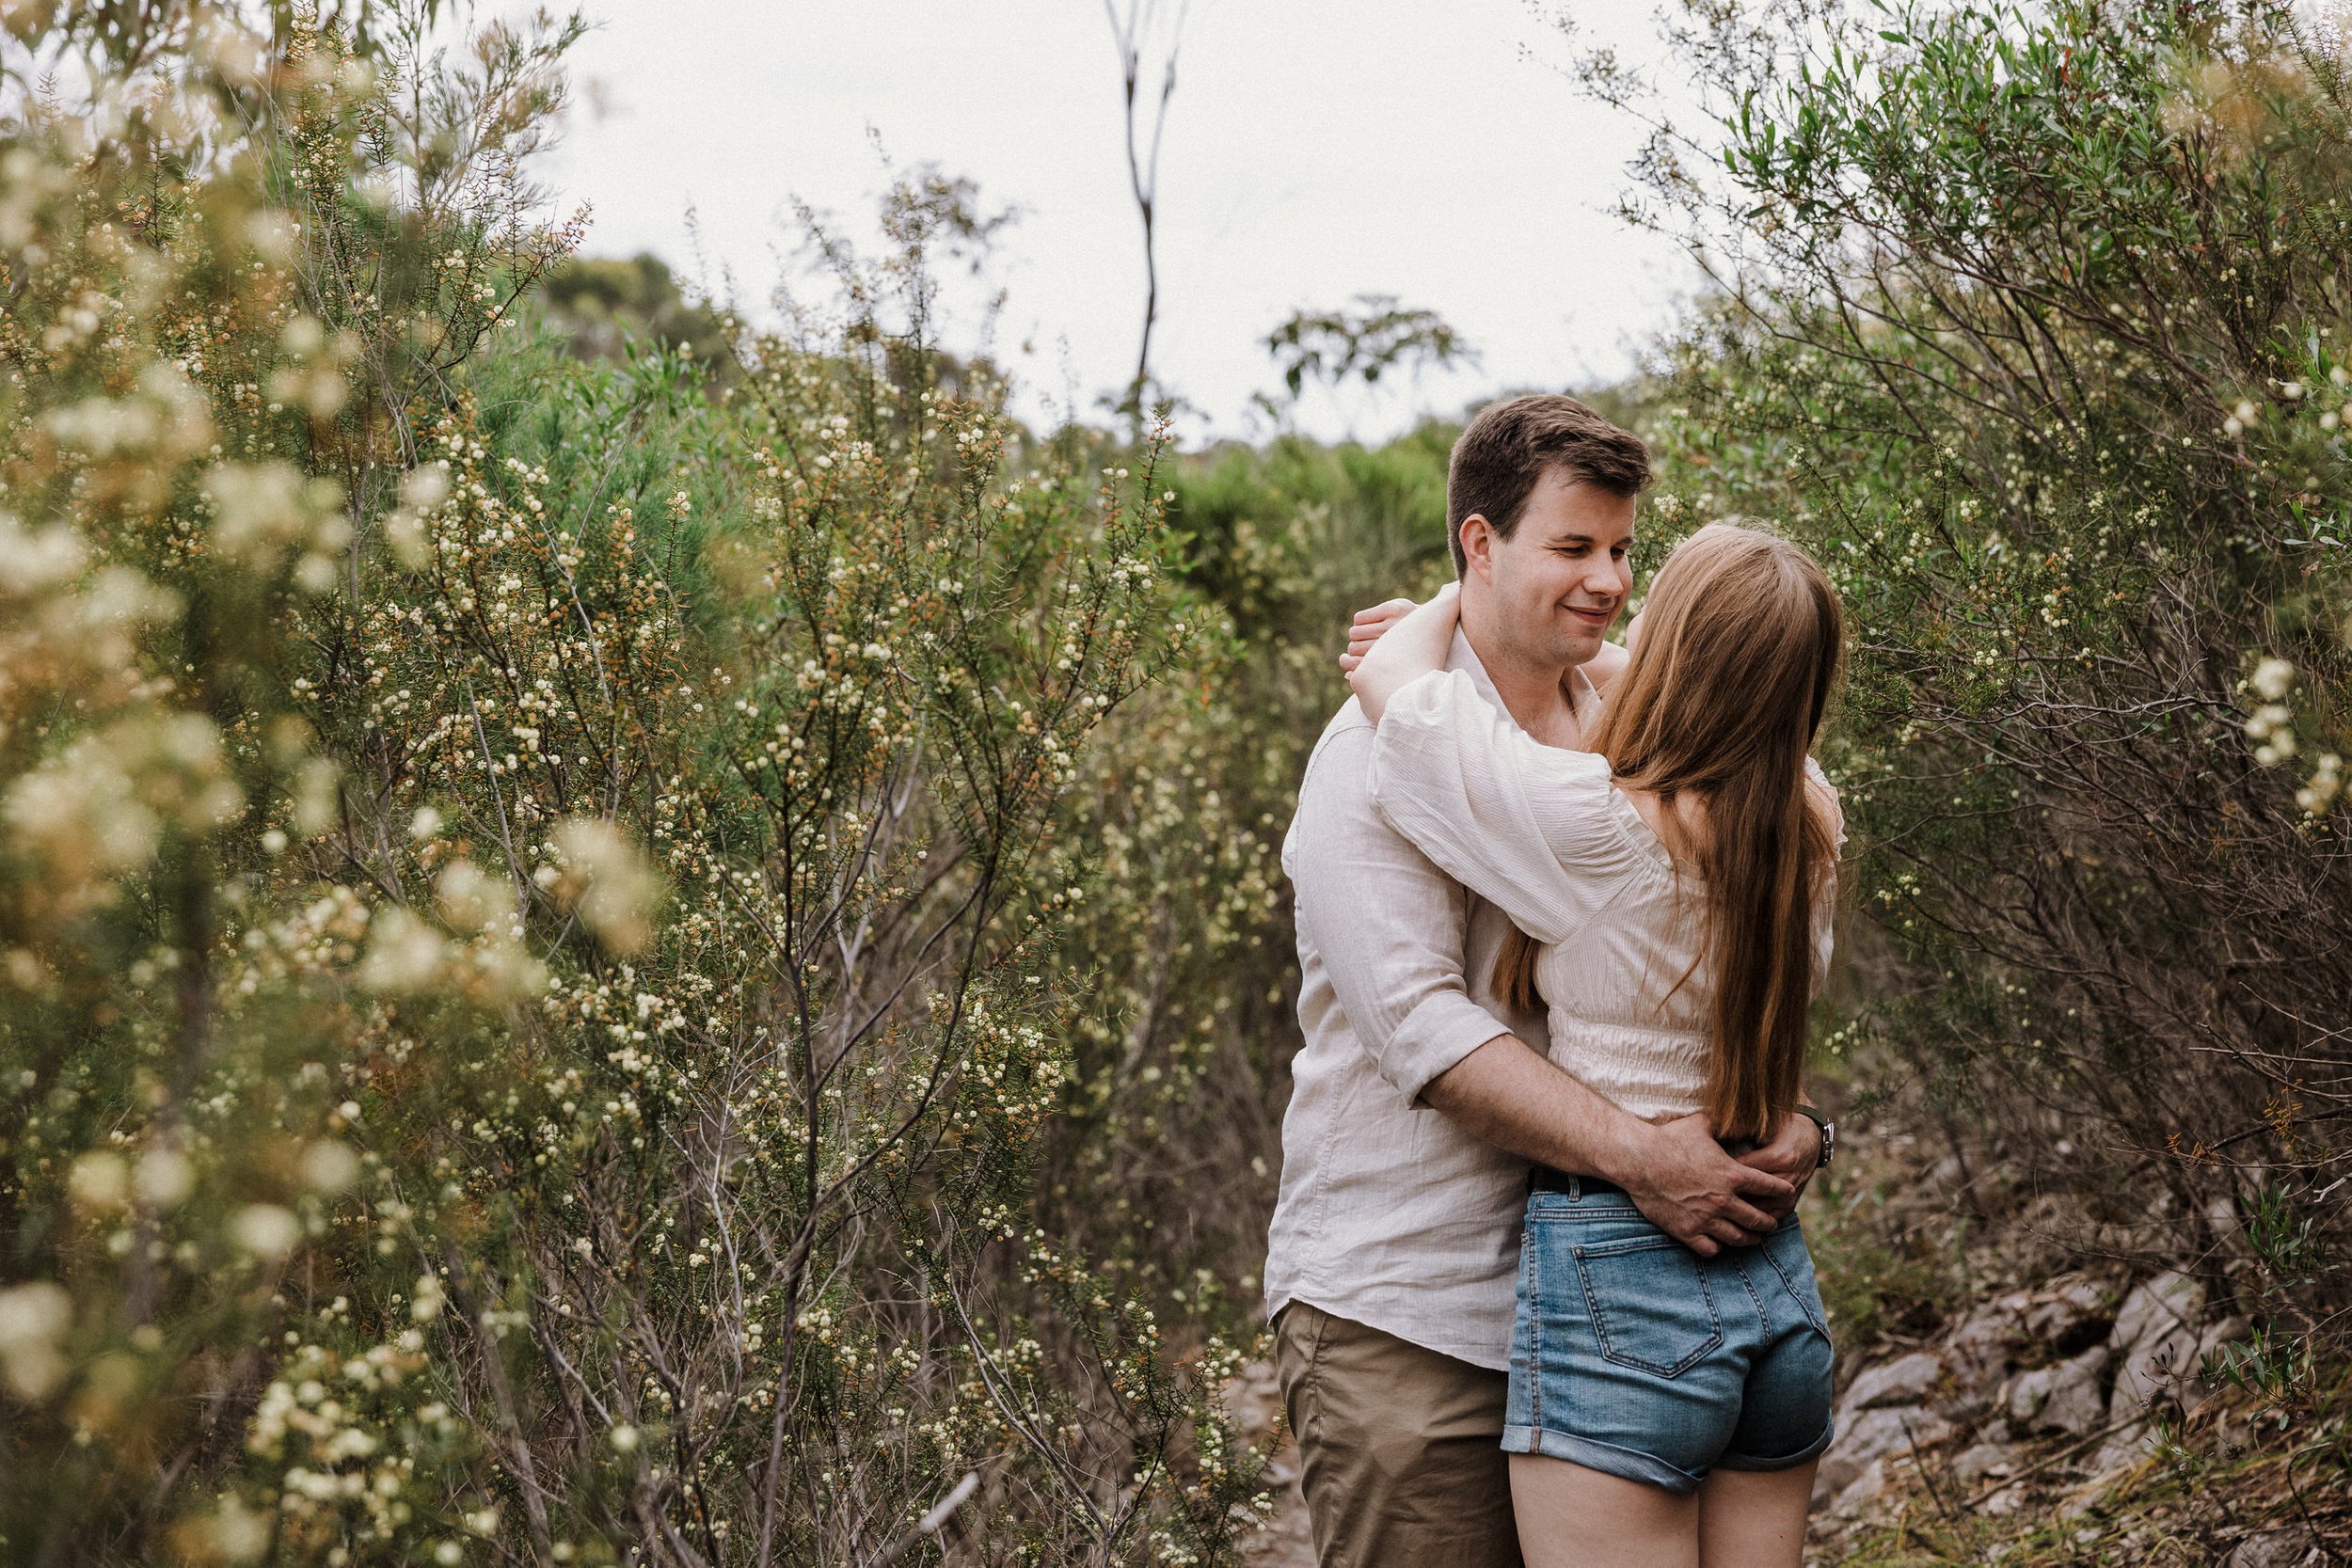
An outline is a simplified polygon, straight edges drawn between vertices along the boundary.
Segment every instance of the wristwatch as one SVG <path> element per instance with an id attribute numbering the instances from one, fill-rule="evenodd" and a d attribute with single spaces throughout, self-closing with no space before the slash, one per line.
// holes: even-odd
<path id="1" fill-rule="evenodd" d="M 1809 1104 L 1800 1103 L 1794 1109 L 1815 1123 L 1819 1131 L 1820 1143 L 1817 1170 L 1828 1167 L 1833 1162 L 1836 1147 L 1836 1125 L 1816 1107 Z"/>

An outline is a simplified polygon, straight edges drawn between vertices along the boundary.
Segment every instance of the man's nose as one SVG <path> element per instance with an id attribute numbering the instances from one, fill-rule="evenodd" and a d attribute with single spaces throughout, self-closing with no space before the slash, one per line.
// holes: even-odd
<path id="1" fill-rule="evenodd" d="M 1613 600 L 1623 595 L 1624 586 L 1613 563 L 1588 564 L 1581 585 L 1584 592 L 1595 598 Z"/>

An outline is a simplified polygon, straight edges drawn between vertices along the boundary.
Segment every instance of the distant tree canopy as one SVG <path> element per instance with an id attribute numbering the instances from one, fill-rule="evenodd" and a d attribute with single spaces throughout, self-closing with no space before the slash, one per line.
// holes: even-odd
<path id="1" fill-rule="evenodd" d="M 689 300 L 665 262 L 648 252 L 628 259 L 566 259 L 550 268 L 538 294 L 548 321 L 568 334 L 573 351 L 584 357 L 617 358 L 632 338 L 666 343 L 686 351 L 698 364 L 713 370 L 733 368 L 735 352 L 728 322 L 707 304 Z"/>

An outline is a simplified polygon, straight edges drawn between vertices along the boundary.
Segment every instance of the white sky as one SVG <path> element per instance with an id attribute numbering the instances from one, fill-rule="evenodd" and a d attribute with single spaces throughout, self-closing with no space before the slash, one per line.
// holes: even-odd
<path id="1" fill-rule="evenodd" d="M 1581 99 L 1559 68 L 1566 53 L 1534 0 L 1192 0 L 1163 154 L 1160 197 L 1162 309 L 1152 357 L 1161 378 L 1202 409 L 1185 437 L 1249 435 L 1248 395 L 1279 385 L 1260 340 L 1291 310 L 1382 292 L 1444 314 L 1484 356 L 1481 367 L 1341 405 L 1311 393 L 1300 422 L 1314 434 L 1376 436 L 1501 388 L 1577 388 L 1616 379 L 1693 282 L 1688 265 L 1667 243 L 1629 230 L 1609 213 L 1638 129 Z M 869 130 L 900 166 L 930 161 L 977 181 L 984 202 L 1024 210 L 1001 241 L 997 278 L 1010 293 L 993 346 L 1025 385 L 1020 404 L 1032 417 L 1074 390 L 1083 413 L 1131 374 L 1143 299 L 1139 230 L 1126 184 L 1117 58 L 1101 0 L 590 0 L 600 25 L 573 56 L 580 105 L 545 172 L 564 201 L 594 203 L 588 255 L 655 251 L 690 275 L 697 272 L 691 209 L 707 278 L 729 269 L 744 304 L 763 299 L 786 264 L 790 200 L 803 198 L 865 236 L 886 174 Z M 1571 0 L 1580 24 L 1647 56 L 1647 7 Z M 968 321 L 950 344 L 970 347 L 977 324 Z"/>

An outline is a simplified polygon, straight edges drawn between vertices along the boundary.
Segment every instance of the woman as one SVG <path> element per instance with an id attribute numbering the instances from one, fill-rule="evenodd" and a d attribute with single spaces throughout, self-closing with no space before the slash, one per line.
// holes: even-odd
<path id="1" fill-rule="evenodd" d="M 1533 986 L 1549 1007 L 1551 1059 L 1636 1115 L 1662 1119 L 1703 1110 L 1727 1146 L 1763 1139 L 1798 1105 L 1808 1006 L 1826 961 L 1839 819 L 1835 795 L 1808 759 L 1840 659 L 1842 614 L 1826 577 L 1795 546 L 1754 529 L 1715 523 L 1684 540 L 1659 573 L 1587 753 L 1538 745 L 1444 663 L 1457 617 L 1451 589 L 1387 630 L 1348 677 L 1377 729 L 1373 784 L 1377 809 L 1452 877 L 1505 911 L 1532 942 L 1505 951 L 1506 985 Z M 1532 1568 L 1571 1565 L 1798 1565 L 1813 1471 L 1829 1440 L 1832 1354 L 1808 1252 L 1793 1214 L 1764 1243 L 1702 1260 L 1648 1222 L 1609 1184 L 1539 1171 L 1527 1209 L 1505 1435 L 1523 1552 Z"/>

